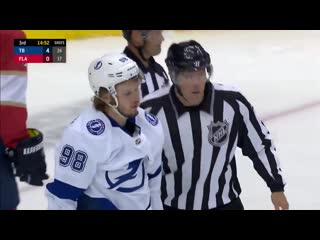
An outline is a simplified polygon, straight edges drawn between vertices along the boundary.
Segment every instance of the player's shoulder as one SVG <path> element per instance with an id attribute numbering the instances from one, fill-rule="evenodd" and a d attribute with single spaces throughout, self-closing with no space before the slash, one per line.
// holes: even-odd
<path id="1" fill-rule="evenodd" d="M 161 122 L 158 117 L 141 108 L 138 108 L 139 113 L 137 117 L 138 117 L 138 119 L 137 123 L 142 127 L 142 131 L 147 135 L 149 139 L 153 144 L 157 144 L 163 141 L 164 137 L 163 132 L 163 128 Z"/>
<path id="2" fill-rule="evenodd" d="M 81 135 L 86 137 L 99 139 L 104 138 L 107 136 L 110 123 L 106 117 L 102 112 L 95 110 L 93 106 L 90 106 L 81 112 L 68 126 L 66 131 L 69 131 L 76 135 Z"/>
<path id="3" fill-rule="evenodd" d="M 97 111 L 92 107 L 83 110 L 63 131 L 61 140 L 59 142 L 57 151 L 61 151 L 65 146 L 69 146 L 72 149 L 82 151 L 96 161 L 103 161 L 104 157 L 111 152 L 110 145 L 113 140 L 111 135 L 111 131 L 109 125 L 108 120 L 102 112 Z"/>
<path id="4" fill-rule="evenodd" d="M 161 124 L 157 116 L 154 115 L 148 112 L 140 107 L 138 109 L 139 114 L 138 115 L 139 120 L 145 124 L 147 126 L 152 127 L 161 126 Z"/>

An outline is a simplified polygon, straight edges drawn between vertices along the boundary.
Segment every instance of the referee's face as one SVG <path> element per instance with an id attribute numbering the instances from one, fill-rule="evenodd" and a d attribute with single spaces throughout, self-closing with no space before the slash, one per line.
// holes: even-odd
<path id="1" fill-rule="evenodd" d="M 177 77 L 177 85 L 179 86 L 185 100 L 181 102 L 186 106 L 195 106 L 199 105 L 202 101 L 204 97 L 204 92 L 207 79 L 206 72 L 205 68 L 202 68 L 195 71 L 184 71 L 179 73 Z"/>
<path id="2" fill-rule="evenodd" d="M 164 38 L 161 30 L 153 30 L 151 31 L 150 31 L 145 42 L 144 49 L 145 52 L 150 56 L 155 56 L 161 53 L 161 47 L 162 43 L 164 40 Z"/>

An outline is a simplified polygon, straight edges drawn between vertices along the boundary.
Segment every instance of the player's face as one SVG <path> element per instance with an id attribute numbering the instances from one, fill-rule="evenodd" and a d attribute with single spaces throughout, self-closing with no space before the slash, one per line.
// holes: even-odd
<path id="1" fill-rule="evenodd" d="M 200 104 L 203 99 L 204 95 L 205 86 L 207 79 L 206 70 L 203 68 L 196 71 L 190 72 L 184 71 L 186 72 L 180 72 L 177 77 L 177 85 L 179 86 L 184 98 L 188 100 L 188 105 L 192 106 L 196 106 Z"/>
<path id="2" fill-rule="evenodd" d="M 145 51 L 151 56 L 155 56 L 161 53 L 161 47 L 163 40 L 164 42 L 164 38 L 161 30 L 153 30 L 149 32 L 145 43 L 144 50 Z"/>
<path id="3" fill-rule="evenodd" d="M 140 85 L 141 81 L 138 77 L 121 83 L 116 86 L 117 95 L 118 101 L 119 106 L 118 107 L 121 113 L 125 115 L 127 117 L 131 117 L 135 116 L 138 112 L 138 110 L 137 109 L 140 103 Z"/>

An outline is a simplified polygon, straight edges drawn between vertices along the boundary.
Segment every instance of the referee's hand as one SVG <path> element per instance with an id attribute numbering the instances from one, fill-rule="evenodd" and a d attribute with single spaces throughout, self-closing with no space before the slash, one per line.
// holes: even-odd
<path id="1" fill-rule="evenodd" d="M 288 210 L 289 208 L 289 204 L 284 193 L 285 192 L 273 192 L 271 196 L 271 199 L 274 206 L 275 210 Z"/>

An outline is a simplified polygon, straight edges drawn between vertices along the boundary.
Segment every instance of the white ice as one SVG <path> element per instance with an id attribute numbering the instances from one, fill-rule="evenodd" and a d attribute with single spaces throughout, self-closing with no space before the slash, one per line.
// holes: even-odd
<path id="1" fill-rule="evenodd" d="M 169 31 L 165 33 L 166 40 L 163 44 L 162 53 L 155 58 L 165 67 L 164 60 L 168 46 L 173 42 L 194 39 L 200 42 L 211 54 L 214 67 L 214 81 L 238 86 L 254 106 L 258 115 L 262 118 L 306 104 L 319 103 L 313 107 L 300 110 L 291 114 L 269 119 L 266 123 L 274 139 L 287 184 L 285 190 L 291 209 L 320 209 L 320 137 L 320 31 L 242 31 Z M 86 106 L 90 103 L 91 93 L 87 79 L 87 67 L 91 60 L 106 53 L 122 51 L 126 42 L 120 37 L 105 37 L 94 39 L 67 41 L 67 63 L 35 64 L 29 64 L 29 79 L 27 97 L 27 102 L 29 111 L 28 126 L 38 128 L 44 132 L 48 171 L 51 177 L 47 182 L 52 180 L 54 173 L 54 147 L 60 137 L 64 127 Z M 241 198 L 246 209 L 256 209 L 269 210 L 273 209 L 270 197 L 270 191 L 255 171 L 250 159 L 242 156 L 240 149 L 237 155 L 238 173 L 242 190 Z M 23 183 L 19 183 L 21 202 L 18 209 L 46 209 L 45 187 L 32 187 Z"/>

